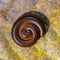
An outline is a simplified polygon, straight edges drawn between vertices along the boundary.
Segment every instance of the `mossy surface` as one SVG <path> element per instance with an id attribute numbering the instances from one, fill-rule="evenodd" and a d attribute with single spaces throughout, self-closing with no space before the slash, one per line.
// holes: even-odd
<path id="1" fill-rule="evenodd" d="M 1 3 L 1 0 L 0 3 L 0 13 L 1 11 L 0 16 L 0 60 L 60 60 L 60 0 L 13 0 L 15 1 L 12 0 L 10 2 L 10 0 L 4 0 L 5 4 L 5 5 Z M 20 16 L 26 12 L 30 12 L 28 11 L 37 11 L 42 12 L 46 17 L 47 15 L 47 17 L 50 22 L 50 26 L 46 34 L 45 33 L 45 37 L 40 38 L 33 46 L 29 47 L 22 47 L 17 45 L 13 40 L 11 34 L 11 30 L 14 23 Z M 12 1 L 13 1 L 14 2 L 13 3 L 11 2 Z"/>

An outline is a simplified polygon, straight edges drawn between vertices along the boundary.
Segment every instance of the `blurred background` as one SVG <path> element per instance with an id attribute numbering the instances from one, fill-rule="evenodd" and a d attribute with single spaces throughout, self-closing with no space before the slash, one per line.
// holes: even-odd
<path id="1" fill-rule="evenodd" d="M 60 0 L 0 0 L 0 60 L 60 60 Z M 11 34 L 11 30 L 14 23 L 21 15 L 27 12 L 28 12 L 30 11 L 38 11 L 44 14 L 48 19 L 50 23 L 50 26 L 47 32 L 44 37 L 41 37 L 33 46 L 29 47 L 22 47 L 17 45 L 13 40 Z M 42 18 L 44 18 L 43 15 Z"/>

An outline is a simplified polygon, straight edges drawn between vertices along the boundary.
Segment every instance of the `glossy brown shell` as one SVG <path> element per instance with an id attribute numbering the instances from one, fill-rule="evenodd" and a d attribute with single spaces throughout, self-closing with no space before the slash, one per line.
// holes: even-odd
<path id="1" fill-rule="evenodd" d="M 26 47 L 29 46 L 33 45 L 40 37 L 44 35 L 44 27 L 42 23 L 37 19 L 33 17 L 25 17 L 21 19 L 16 21 L 13 26 L 12 31 L 12 36 L 14 40 L 18 45 Z"/>

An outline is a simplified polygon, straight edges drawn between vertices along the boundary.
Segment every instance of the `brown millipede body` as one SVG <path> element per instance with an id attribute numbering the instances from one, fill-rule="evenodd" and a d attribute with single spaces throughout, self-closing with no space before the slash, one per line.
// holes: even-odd
<path id="1" fill-rule="evenodd" d="M 44 28 L 44 26 L 38 19 L 31 16 L 25 16 L 27 17 L 19 18 L 14 24 L 12 30 L 12 36 L 15 42 L 19 45 L 25 47 L 32 46 L 40 37 L 44 35 L 45 26 Z"/>

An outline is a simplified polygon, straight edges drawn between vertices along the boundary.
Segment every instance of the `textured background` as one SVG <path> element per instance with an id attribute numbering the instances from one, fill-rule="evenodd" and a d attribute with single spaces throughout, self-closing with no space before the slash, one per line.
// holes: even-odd
<path id="1" fill-rule="evenodd" d="M 60 0 L 0 0 L 0 60 L 60 60 Z M 33 46 L 24 48 L 25 47 L 18 46 L 13 40 L 11 35 L 11 31 L 13 24 L 16 20 L 17 19 L 19 19 L 17 18 L 23 14 L 24 13 L 29 11 L 37 11 L 41 12 L 46 15 L 50 22 L 50 26 L 48 31 L 45 36 L 45 37 L 40 38 Z"/>

